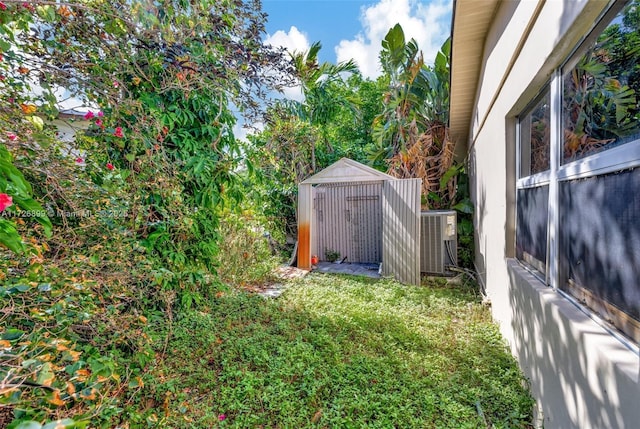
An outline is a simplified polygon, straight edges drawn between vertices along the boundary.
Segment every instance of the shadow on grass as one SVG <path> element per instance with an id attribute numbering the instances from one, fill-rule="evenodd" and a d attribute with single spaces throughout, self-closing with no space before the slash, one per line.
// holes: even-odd
<path id="1" fill-rule="evenodd" d="M 162 372 L 167 379 L 147 391 L 158 401 L 167 397 L 166 392 L 172 392 L 167 420 L 172 427 L 381 427 L 401 427 L 478 428 L 491 424 L 497 427 L 526 427 L 530 419 L 532 401 L 519 370 L 507 350 L 486 309 L 452 290 L 408 287 L 385 281 L 373 283 L 366 279 L 323 276 L 310 276 L 291 287 L 281 299 L 275 301 L 240 293 L 224 296 L 214 302 L 209 312 L 189 312 L 176 322 Z"/>

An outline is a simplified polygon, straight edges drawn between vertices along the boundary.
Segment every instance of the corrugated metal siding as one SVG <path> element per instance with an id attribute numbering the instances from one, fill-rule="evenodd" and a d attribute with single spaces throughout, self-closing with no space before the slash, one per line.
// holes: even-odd
<path id="1" fill-rule="evenodd" d="M 372 183 L 346 184 L 329 184 L 317 186 L 314 190 L 314 226 L 312 230 L 313 254 L 317 255 L 321 261 L 326 260 L 326 251 L 338 251 L 341 259 L 347 257 L 347 262 L 366 263 L 379 263 L 382 259 L 382 183 Z"/>
<path id="2" fill-rule="evenodd" d="M 420 218 L 421 210 L 420 201 L 421 179 L 405 179 L 384 182 L 382 206 L 383 212 L 383 262 L 382 267 L 384 275 L 393 276 L 402 283 L 420 285 Z"/>

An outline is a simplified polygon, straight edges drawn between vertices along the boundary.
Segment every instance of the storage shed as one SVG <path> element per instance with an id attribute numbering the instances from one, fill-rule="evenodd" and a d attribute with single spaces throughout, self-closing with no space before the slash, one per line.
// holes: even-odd
<path id="1" fill-rule="evenodd" d="M 336 256 L 352 263 L 382 263 L 382 275 L 393 277 L 403 283 L 420 285 L 420 203 L 421 179 L 398 179 L 350 159 L 344 158 L 299 184 L 298 209 L 298 268 L 311 270 L 311 257 L 316 254 L 321 262 Z"/>

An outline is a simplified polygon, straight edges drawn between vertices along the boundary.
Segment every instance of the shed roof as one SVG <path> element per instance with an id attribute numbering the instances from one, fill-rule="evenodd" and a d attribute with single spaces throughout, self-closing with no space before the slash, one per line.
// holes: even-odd
<path id="1" fill-rule="evenodd" d="M 323 170 L 301 182 L 300 184 L 318 184 L 333 183 L 356 182 L 385 181 L 386 180 L 397 180 L 396 178 L 353 160 L 347 158 L 343 158 Z"/>

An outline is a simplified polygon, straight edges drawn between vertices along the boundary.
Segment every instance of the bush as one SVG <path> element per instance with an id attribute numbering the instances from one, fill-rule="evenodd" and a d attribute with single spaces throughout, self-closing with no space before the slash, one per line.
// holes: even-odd
<path id="1" fill-rule="evenodd" d="M 228 212 L 223 216 L 220 227 L 221 237 L 217 271 L 220 280 L 226 283 L 242 287 L 251 286 L 258 286 L 272 280 L 273 271 L 279 262 L 279 258 L 275 243 L 254 216 L 248 213 L 239 214 Z"/>

